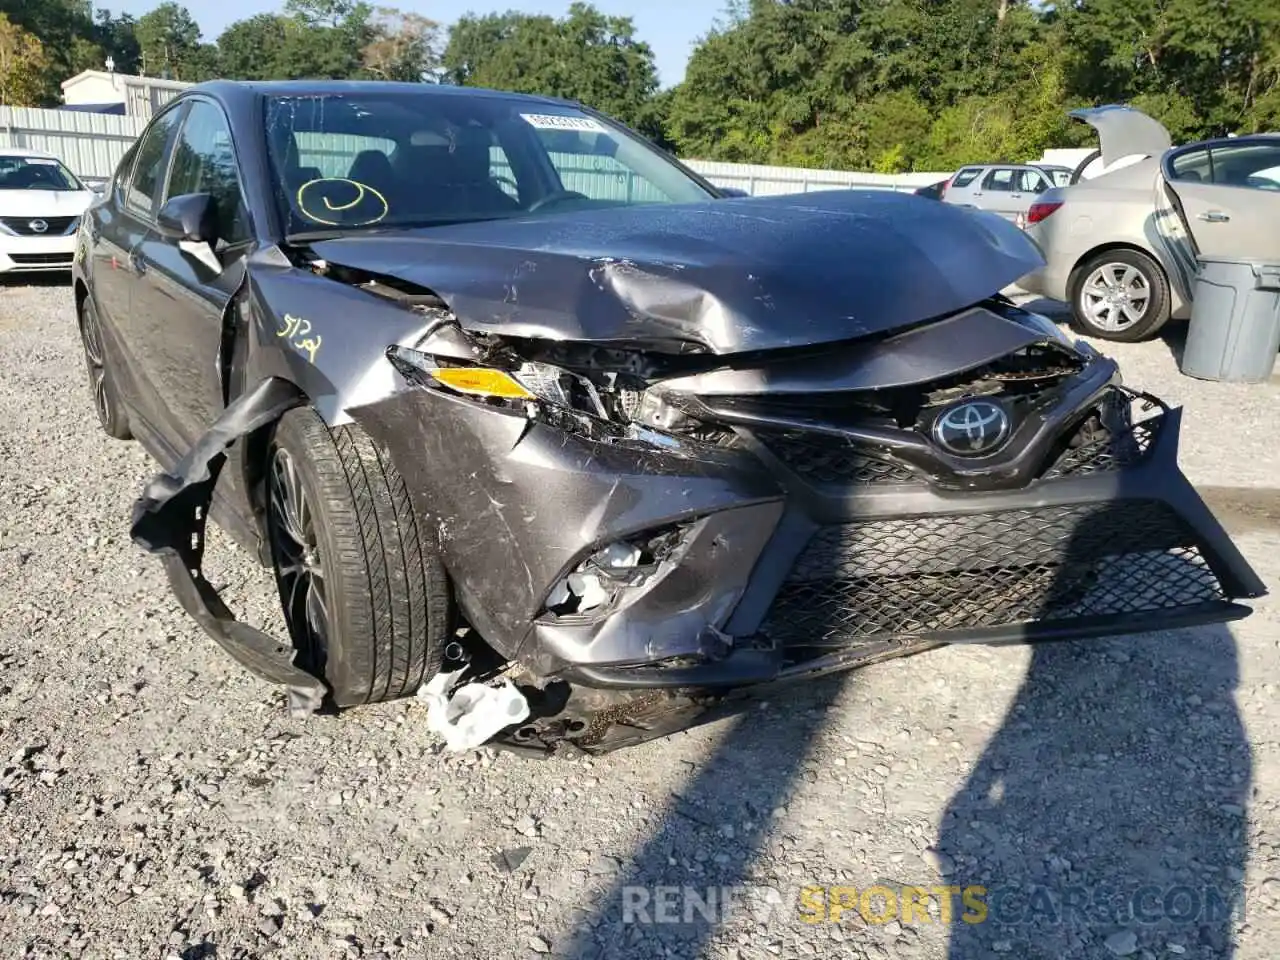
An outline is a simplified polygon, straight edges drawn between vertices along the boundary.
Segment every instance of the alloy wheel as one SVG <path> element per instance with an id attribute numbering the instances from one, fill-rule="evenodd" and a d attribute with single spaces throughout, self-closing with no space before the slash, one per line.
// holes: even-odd
<path id="1" fill-rule="evenodd" d="M 1150 306 L 1152 293 L 1149 279 L 1140 269 L 1129 263 L 1114 262 L 1104 264 L 1091 272 L 1080 289 L 1079 298 L 1080 311 L 1098 329 L 1113 333 L 1124 331 L 1142 320 Z"/>
<path id="2" fill-rule="evenodd" d="M 83 345 L 96 411 L 104 428 L 111 423 L 112 411 L 110 394 L 107 388 L 105 358 L 100 327 L 95 311 L 86 304 L 82 311 L 81 329 Z"/>
<path id="3" fill-rule="evenodd" d="M 286 617 L 295 640 L 316 667 L 322 667 L 328 639 L 330 623 L 325 573 L 321 559 L 314 513 L 295 461 L 285 449 L 277 447 L 273 452 L 269 477 L 269 498 L 268 522 L 277 579 Z"/>

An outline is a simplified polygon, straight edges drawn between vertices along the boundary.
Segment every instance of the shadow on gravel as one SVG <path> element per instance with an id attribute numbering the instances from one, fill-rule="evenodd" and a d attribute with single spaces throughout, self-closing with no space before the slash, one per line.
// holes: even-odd
<path id="1" fill-rule="evenodd" d="M 1145 956 L 1230 957 L 1247 853 L 1243 814 L 1252 781 L 1250 748 L 1232 695 L 1239 679 L 1235 640 L 1225 626 L 1105 644 L 1049 644 L 1035 648 L 1027 677 L 1002 726 L 988 744 L 966 784 L 948 805 L 939 837 L 948 885 L 986 887 L 987 920 L 963 923 L 958 898 L 950 942 L 950 960 L 990 956 L 994 950 L 1025 959 L 1140 955 Z"/>
<path id="2" fill-rule="evenodd" d="M 753 867 L 772 830 L 774 809 L 787 805 L 800 778 L 812 741 L 829 721 L 828 712 L 853 674 L 839 674 L 798 686 L 771 700 L 769 710 L 749 710 L 735 719 L 712 755 L 671 800 L 661 825 L 624 867 L 614 885 L 599 899 L 589 925 L 583 924 L 568 943 L 556 947 L 556 956 L 580 960 L 665 956 L 687 958 L 700 956 L 718 929 L 720 917 L 714 900 L 705 912 L 678 891 L 691 890 L 698 896 L 717 896 L 720 889 L 772 883 L 770 879 L 753 880 Z M 731 916 L 753 909 L 749 901 L 734 901 Z M 726 835 L 722 826 L 749 823 L 752 827 Z M 658 887 L 672 891 L 662 905 L 652 899 L 662 894 Z"/>
<path id="3" fill-rule="evenodd" d="M 70 288 L 72 281 L 71 271 L 51 271 L 6 275 L 0 275 L 0 289 L 28 287 L 65 287 Z"/>

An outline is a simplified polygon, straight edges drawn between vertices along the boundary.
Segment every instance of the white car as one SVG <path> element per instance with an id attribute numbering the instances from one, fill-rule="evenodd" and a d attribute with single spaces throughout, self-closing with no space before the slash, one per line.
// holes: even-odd
<path id="1" fill-rule="evenodd" d="M 34 150 L 8 148 L 0 150 L 0 275 L 15 272 L 68 270 L 72 265 L 80 217 L 96 195 L 54 156 Z"/>

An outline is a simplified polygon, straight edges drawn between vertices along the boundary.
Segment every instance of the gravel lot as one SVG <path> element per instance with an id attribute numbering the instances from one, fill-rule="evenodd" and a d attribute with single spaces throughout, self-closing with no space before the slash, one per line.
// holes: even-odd
<path id="1" fill-rule="evenodd" d="M 595 760 L 534 762 L 487 750 L 446 757 L 424 731 L 424 709 L 409 701 L 299 722 L 287 718 L 280 696 L 230 661 L 176 606 L 157 563 L 128 541 L 128 508 L 153 467 L 138 447 L 105 439 L 93 417 L 64 286 L 0 285 L 0 792 L 0 953 L 5 957 L 183 958 L 597 957 L 1273 957 L 1280 932 L 1280 703 L 1280 605 L 1268 598 L 1239 626 L 1036 648 L 955 648 L 869 669 L 692 732 Z M 1168 343 L 1118 348 L 1130 382 L 1186 404 L 1184 461 L 1269 585 L 1280 584 L 1278 384 L 1238 388 L 1178 378 Z M 806 922 L 797 909 L 802 885 L 854 888 L 830 894 L 848 904 L 873 885 L 987 887 L 987 922 L 942 921 L 937 912 L 905 918 L 874 897 L 870 924 L 853 907 L 837 922 Z M 268 575 L 218 539 L 208 564 L 245 618 L 270 624 L 275 601 Z M 772 917 L 744 906 L 712 923 L 678 889 L 687 886 L 705 898 L 707 888 L 774 887 L 783 900 Z M 1137 917 L 1113 908 L 1142 887 Z M 642 905 L 635 918 L 681 923 L 624 923 L 624 904 Z M 1214 902 L 1213 890 L 1244 902 L 1233 914 Z"/>

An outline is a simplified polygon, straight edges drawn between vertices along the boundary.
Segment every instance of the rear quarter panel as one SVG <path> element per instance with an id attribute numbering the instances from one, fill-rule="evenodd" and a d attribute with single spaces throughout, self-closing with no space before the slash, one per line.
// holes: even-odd
<path id="1" fill-rule="evenodd" d="M 1127 247 L 1142 251 L 1164 266 L 1156 233 L 1153 193 L 1156 170 L 1153 163 L 1143 163 L 1073 186 L 1049 191 L 1037 198 L 1042 202 L 1062 201 L 1063 206 L 1044 220 L 1028 227 L 1027 233 L 1041 247 L 1047 266 L 1032 283 L 1037 292 L 1062 300 L 1069 300 L 1071 276 L 1076 267 L 1097 251 L 1108 248 Z M 1175 290 L 1170 288 L 1174 316 L 1183 316 L 1187 307 Z"/>

